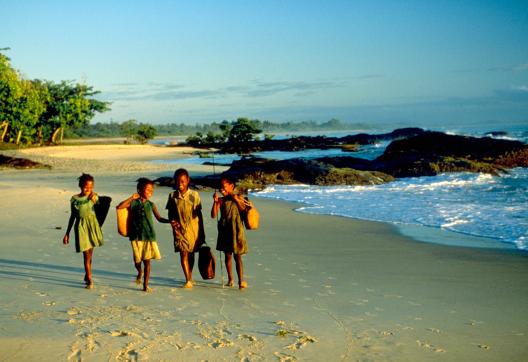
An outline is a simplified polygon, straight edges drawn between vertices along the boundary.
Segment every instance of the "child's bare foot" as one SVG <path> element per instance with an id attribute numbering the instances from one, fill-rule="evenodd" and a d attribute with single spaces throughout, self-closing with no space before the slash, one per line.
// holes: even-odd
<path id="1" fill-rule="evenodd" d="M 232 280 L 228 281 L 225 285 L 227 287 L 232 287 L 234 286 L 234 282 Z"/>
<path id="2" fill-rule="evenodd" d="M 138 275 L 137 275 L 135 280 L 136 284 L 141 284 L 141 281 L 143 274 L 142 272 L 139 272 Z"/>
<path id="3" fill-rule="evenodd" d="M 241 281 L 239 284 L 239 289 L 241 290 L 247 288 L 247 282 L 245 281 Z"/>
<path id="4" fill-rule="evenodd" d="M 86 283 L 88 284 L 84 287 L 87 289 L 93 289 L 94 287 L 93 281 L 92 283 L 91 281 Z"/>
<path id="5" fill-rule="evenodd" d="M 153 292 L 153 289 L 149 287 L 145 288 L 143 288 L 143 291 L 148 293 Z"/>
<path id="6" fill-rule="evenodd" d="M 193 283 L 191 281 L 187 281 L 183 286 L 183 288 L 184 288 L 188 289 L 193 288 Z"/>

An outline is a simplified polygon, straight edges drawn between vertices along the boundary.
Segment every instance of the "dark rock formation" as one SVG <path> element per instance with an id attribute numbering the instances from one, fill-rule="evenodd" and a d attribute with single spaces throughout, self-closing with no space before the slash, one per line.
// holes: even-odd
<path id="1" fill-rule="evenodd" d="M 335 185 L 369 185 L 385 183 L 395 179 L 391 176 L 378 171 L 362 170 L 351 167 L 347 167 L 345 162 L 339 158 L 325 158 L 313 160 L 301 158 L 282 160 L 274 160 L 251 157 L 245 157 L 240 160 L 233 162 L 231 168 L 221 174 L 228 176 L 237 181 L 239 188 L 244 189 L 261 189 L 270 184 L 294 184 Z M 195 184 L 214 188 L 218 186 L 220 175 L 192 178 Z M 361 165 L 363 160 L 351 157 L 341 157 L 349 160 L 349 165 Z"/>
<path id="2" fill-rule="evenodd" d="M 44 168 L 51 169 L 51 166 L 36 162 L 27 159 L 21 158 L 16 158 L 4 155 L 0 155 L 0 168 L 10 168 L 23 169 Z"/>
<path id="3" fill-rule="evenodd" d="M 382 155 L 373 161 L 375 169 L 389 174 L 395 177 L 428 176 L 444 172 L 457 172 L 462 171 L 491 173 L 496 175 L 502 173 L 507 168 L 528 166 L 528 147 L 521 142 L 517 141 L 494 139 L 488 137 L 478 138 L 466 136 L 450 135 L 439 132 L 426 132 L 421 135 L 394 141 L 390 144 Z"/>
<path id="4" fill-rule="evenodd" d="M 283 139 L 277 139 L 253 141 L 243 145 L 233 145 L 226 143 L 219 145 L 216 144 L 204 145 L 206 147 L 215 147 L 219 148 L 219 153 L 232 153 L 247 154 L 252 152 L 269 151 L 299 151 L 307 149 L 318 149 L 341 148 L 346 151 L 352 151 L 357 149 L 357 145 L 365 145 L 414 136 L 426 132 L 420 128 L 401 128 L 388 133 L 371 135 L 365 133 L 340 137 L 312 136 L 300 136 Z"/>
<path id="5" fill-rule="evenodd" d="M 498 175 L 513 167 L 528 167 L 528 146 L 517 141 L 494 139 L 488 137 L 480 138 L 444 134 L 440 132 L 430 132 L 422 131 L 415 135 L 393 141 L 381 156 L 374 160 L 369 160 L 352 157 L 324 157 L 316 159 L 297 158 L 279 161 L 252 157 L 246 157 L 232 163 L 231 168 L 222 174 L 234 178 L 242 189 L 260 189 L 269 184 L 290 184 L 299 183 L 321 185 L 364 185 L 385 183 L 401 177 L 430 176 L 445 172 L 480 172 Z M 219 175 L 197 178 L 193 178 L 194 184 L 206 187 L 218 187 Z M 396 131 L 391 133 L 391 137 L 398 135 Z M 364 138 L 365 142 L 371 138 Z"/>

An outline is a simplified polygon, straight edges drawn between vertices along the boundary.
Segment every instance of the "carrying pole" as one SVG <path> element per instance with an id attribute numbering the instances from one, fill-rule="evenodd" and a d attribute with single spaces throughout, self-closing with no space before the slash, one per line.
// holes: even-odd
<path id="1" fill-rule="evenodd" d="M 219 260 L 221 271 L 221 280 L 222 290 L 224 287 L 224 281 L 223 268 L 223 264 L 221 256 L 221 252 L 220 250 L 218 251 L 219 255 Z M 213 173 L 214 176 L 216 176 L 215 167 L 215 160 L 214 155 L 215 157 L 215 151 L 213 151 L 212 154 Z M 218 225 L 218 212 L 216 215 L 216 220 Z M 213 206 L 214 208 L 214 205 Z"/>

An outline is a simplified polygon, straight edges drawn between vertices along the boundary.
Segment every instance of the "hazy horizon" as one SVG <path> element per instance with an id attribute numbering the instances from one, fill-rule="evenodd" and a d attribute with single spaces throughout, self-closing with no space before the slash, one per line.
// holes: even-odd
<path id="1" fill-rule="evenodd" d="M 99 98 L 112 102 L 111 111 L 95 117 L 92 122 L 121 122 L 131 119 L 154 124 L 179 123 L 208 123 L 245 117 L 275 122 L 312 120 L 322 122 L 335 118 L 346 122 L 405 126 L 464 125 L 481 124 L 500 129 L 500 125 L 528 123 L 528 7 L 525 1 L 454 1 L 434 2 L 406 1 L 267 1 L 263 2 L 231 1 L 219 2 L 210 0 L 196 2 L 162 1 L 108 2 L 26 1 L 2 0 L 0 4 L 0 13 L 5 14 L 0 35 L 0 48 L 9 47 L 5 54 L 11 58 L 12 65 L 28 79 L 69 80 L 84 82 L 102 92 Z"/>

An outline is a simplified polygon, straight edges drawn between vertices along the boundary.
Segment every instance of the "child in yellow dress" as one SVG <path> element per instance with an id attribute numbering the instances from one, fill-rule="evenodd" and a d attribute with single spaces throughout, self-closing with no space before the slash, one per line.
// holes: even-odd
<path id="1" fill-rule="evenodd" d="M 154 188 L 154 182 L 146 178 L 139 178 L 137 186 L 137 192 L 117 206 L 118 209 L 125 208 L 130 208 L 130 219 L 128 227 L 128 235 L 131 242 L 135 267 L 138 273 L 136 279 L 136 283 L 141 283 L 142 274 L 144 275 L 143 286 L 143 291 L 147 292 L 151 290 L 148 286 L 151 267 L 150 262 L 151 259 L 162 259 L 157 244 L 152 215 L 161 223 L 169 223 L 169 220 L 161 217 L 154 203 L 150 201 Z M 142 263 L 143 261 L 144 271 L 142 269 Z"/>
<path id="2" fill-rule="evenodd" d="M 183 288 L 193 288 L 192 272 L 194 264 L 194 253 L 198 251 L 205 240 L 205 235 L 203 221 L 201 200 L 198 192 L 189 189 L 190 178 L 186 169 L 179 169 L 175 171 L 174 178 L 176 185 L 176 190 L 169 195 L 166 207 L 168 210 L 169 219 L 173 228 L 174 244 L 175 252 L 180 252 L 180 260 L 186 281 Z"/>

